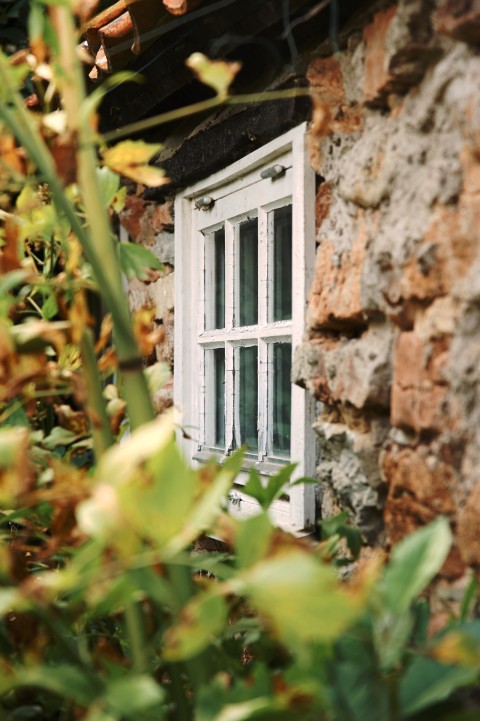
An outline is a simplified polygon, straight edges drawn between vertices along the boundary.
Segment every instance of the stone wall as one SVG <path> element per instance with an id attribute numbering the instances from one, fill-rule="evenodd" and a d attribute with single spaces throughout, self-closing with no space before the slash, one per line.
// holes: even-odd
<path id="1" fill-rule="evenodd" d="M 322 403 L 315 426 L 319 440 L 319 507 L 324 518 L 346 507 L 371 544 L 392 544 L 441 513 L 450 518 L 456 543 L 442 572 L 448 596 L 464 583 L 466 568 L 480 566 L 480 0 L 380 0 L 363 4 L 365 10 L 340 34 L 341 51 L 332 56 L 329 43 L 317 49 L 306 74 L 312 90 L 313 114 L 310 135 L 311 161 L 319 180 L 316 200 L 317 246 L 315 279 L 310 293 L 304 342 L 295 354 L 294 381 L 305 387 Z M 122 220 L 132 239 L 153 249 L 166 267 L 150 284 L 130 284 L 131 308 L 149 305 L 156 308 L 156 322 L 166 331 L 157 348 L 157 358 L 173 364 L 173 224 L 171 204 L 146 203 L 140 191 L 129 194 Z M 171 385 L 156 400 L 159 411 L 171 402 Z"/>
<path id="2" fill-rule="evenodd" d="M 142 245 L 152 251 L 163 265 L 163 270 L 152 272 L 150 283 L 134 279 L 130 280 L 128 290 L 129 303 L 132 313 L 145 307 L 154 309 L 154 325 L 159 332 L 153 361 L 164 361 L 173 373 L 174 267 L 173 200 L 160 204 L 144 201 L 142 186 L 127 195 L 125 207 L 120 216 L 120 222 L 131 240 Z M 155 408 L 158 414 L 173 404 L 173 378 L 156 395 L 154 399 Z"/>
<path id="3" fill-rule="evenodd" d="M 442 572 L 449 583 L 463 576 L 467 566 L 480 567 L 480 5 L 479 0 L 402 0 L 395 4 L 377 3 L 343 38 L 344 49 L 332 57 L 319 52 L 307 70 L 315 106 L 310 141 L 312 163 L 318 175 L 316 275 L 310 294 L 304 344 L 297 350 L 294 368 L 295 381 L 308 388 L 322 404 L 316 427 L 320 442 L 321 513 L 329 515 L 338 507 L 347 507 L 370 541 L 393 543 L 439 514 L 449 516 L 455 533 L 455 546 Z"/>

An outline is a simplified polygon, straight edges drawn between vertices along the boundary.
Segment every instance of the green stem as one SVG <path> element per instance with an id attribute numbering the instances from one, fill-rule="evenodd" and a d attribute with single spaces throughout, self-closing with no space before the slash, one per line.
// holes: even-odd
<path id="1" fill-rule="evenodd" d="M 127 633 L 129 641 L 133 664 L 133 670 L 137 673 L 141 673 L 145 671 L 147 666 L 146 643 L 142 616 L 141 615 L 141 609 L 138 603 L 130 602 L 125 607 L 125 618 L 127 629 Z"/>
<path id="2" fill-rule="evenodd" d="M 86 328 L 83 332 L 80 344 L 80 348 L 82 356 L 84 376 L 86 380 L 87 390 L 87 407 L 92 412 L 90 416 L 91 430 L 96 455 L 97 459 L 113 444 L 114 440 L 106 410 L 105 401 L 102 392 L 102 387 L 98 372 L 97 360 L 94 347 L 92 330 Z"/>
<path id="3" fill-rule="evenodd" d="M 230 105 L 247 104 L 289 99 L 293 97 L 306 97 L 310 95 L 310 89 L 303 88 L 291 88 L 261 93 L 253 93 L 234 96 L 219 96 L 195 103 L 145 119 L 140 120 L 103 134 L 103 141 L 109 142 L 176 120 L 216 108 L 223 105 Z"/>

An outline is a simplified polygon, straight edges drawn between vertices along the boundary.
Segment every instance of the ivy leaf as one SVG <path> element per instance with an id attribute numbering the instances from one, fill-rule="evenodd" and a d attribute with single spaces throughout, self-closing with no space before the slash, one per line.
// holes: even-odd
<path id="1" fill-rule="evenodd" d="M 149 144 L 142 141 L 135 141 L 127 140 L 107 149 L 103 153 L 104 164 L 113 171 L 119 174 L 127 177 L 135 181 L 151 187 L 158 187 L 169 182 L 168 178 L 165 177 L 165 172 L 160 168 L 148 165 L 149 160 L 162 149 L 162 144 Z"/>
<path id="2" fill-rule="evenodd" d="M 220 98 L 227 97 L 229 88 L 238 72 L 241 70 L 241 63 L 237 62 L 228 62 L 220 60 L 210 60 L 207 56 L 197 51 L 187 58 L 186 64 L 194 73 L 201 82 L 212 87 Z"/>

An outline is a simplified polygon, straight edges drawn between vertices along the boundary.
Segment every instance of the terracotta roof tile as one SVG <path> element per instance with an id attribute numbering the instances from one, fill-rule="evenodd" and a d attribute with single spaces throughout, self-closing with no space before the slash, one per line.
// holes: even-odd
<path id="1" fill-rule="evenodd" d="M 89 21 L 86 28 L 85 35 L 87 45 L 95 65 L 88 76 L 93 80 L 98 81 L 108 74 L 125 67 L 135 56 L 140 54 L 156 41 L 159 28 L 167 25 L 174 20 L 173 16 L 182 15 L 205 0 L 135 0 L 120 0 Z"/>

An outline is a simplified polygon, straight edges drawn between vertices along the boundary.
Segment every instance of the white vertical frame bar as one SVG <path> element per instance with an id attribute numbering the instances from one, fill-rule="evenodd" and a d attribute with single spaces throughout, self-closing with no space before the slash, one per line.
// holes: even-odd
<path id="1" fill-rule="evenodd" d="M 185 295 L 184 288 L 194 288 L 194 283 L 198 283 L 199 254 L 196 239 L 196 226 L 193 216 L 193 205 L 189 199 L 177 196 L 175 203 L 175 226 L 176 234 L 175 257 L 175 308 L 181 308 L 182 312 L 176 314 L 174 330 L 174 365 L 175 369 L 174 392 L 174 403 L 180 413 L 180 424 L 189 428 L 189 433 L 196 441 L 187 440 L 180 430 L 177 435 L 179 443 L 186 455 L 191 457 L 198 446 L 198 386 L 192 381 L 195 377 L 195 360 L 197 356 L 197 349 L 192 341 L 196 336 L 197 329 L 195 325 L 197 318 L 195 311 L 197 295 L 193 293 Z"/>
<path id="2" fill-rule="evenodd" d="M 314 222 L 315 182 L 314 173 L 309 163 L 306 142 L 305 128 L 294 135 L 292 145 L 293 170 L 292 227 L 293 238 L 292 249 L 292 316 L 293 320 L 292 335 L 292 354 L 301 342 L 304 333 L 307 296 L 312 280 L 315 255 L 315 233 Z M 291 456 L 295 459 L 302 459 L 295 473 L 295 477 L 313 476 L 315 469 L 315 436 L 312 426 L 314 419 L 314 399 L 298 386 L 292 384 L 292 416 L 295 420 L 292 424 L 292 439 Z M 315 489 L 311 483 L 293 487 L 290 492 L 290 517 L 293 527 L 308 527 L 314 525 Z M 304 242 L 295 242 L 300 237 Z"/>
<path id="3" fill-rule="evenodd" d="M 236 265 L 234 251 L 234 238 L 235 228 L 231 222 L 225 221 L 225 329 L 227 332 L 233 328 L 234 314 L 235 310 L 234 291 L 234 280 L 236 269 Z M 234 409 L 235 387 L 234 354 L 234 349 L 232 343 L 226 342 L 225 345 L 225 448 L 227 453 L 234 449 Z"/>
<path id="4" fill-rule="evenodd" d="M 268 212 L 261 206 L 258 210 L 258 300 L 259 301 L 258 322 L 260 327 L 266 325 L 268 321 L 269 283 L 269 247 Z M 268 400 L 269 396 L 268 387 L 268 345 L 258 337 L 258 344 L 258 457 L 260 461 L 266 457 L 268 440 Z"/>

